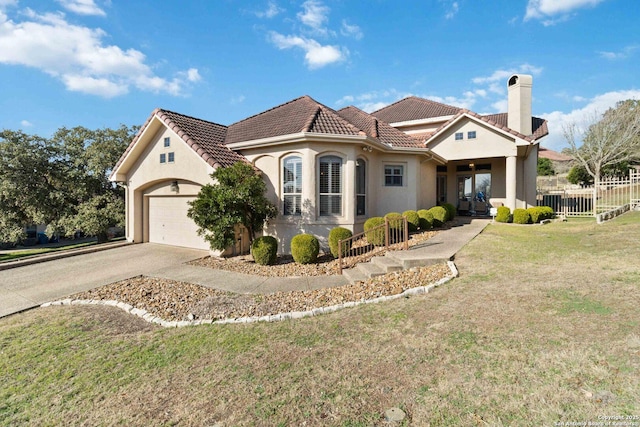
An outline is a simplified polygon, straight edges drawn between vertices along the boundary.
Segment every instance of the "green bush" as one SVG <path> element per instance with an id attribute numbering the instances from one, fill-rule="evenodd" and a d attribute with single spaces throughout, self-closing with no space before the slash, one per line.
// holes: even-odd
<path id="1" fill-rule="evenodd" d="M 339 240 L 349 239 L 353 235 L 351 231 L 345 228 L 341 227 L 336 227 L 330 231 L 328 239 L 330 251 L 334 258 L 338 258 L 341 250 L 343 257 L 350 251 L 351 247 L 351 241 L 344 242 L 341 249 L 339 246 Z"/>
<path id="2" fill-rule="evenodd" d="M 444 203 L 441 205 L 447 212 L 447 221 L 450 221 L 454 219 L 457 211 L 457 208 L 452 204 L 448 203 Z"/>
<path id="3" fill-rule="evenodd" d="M 308 234 L 300 234 L 293 237 L 291 241 L 291 253 L 295 262 L 302 264 L 308 264 L 316 262 L 319 251 L 319 241 L 315 236 Z"/>
<path id="4" fill-rule="evenodd" d="M 385 225 L 385 219 L 381 217 L 373 217 L 368 219 L 364 224 L 364 231 L 368 242 L 376 246 L 385 246 L 385 231 L 384 227 L 371 231 L 369 231 L 381 225 Z"/>
<path id="5" fill-rule="evenodd" d="M 511 218 L 511 215 L 510 208 L 505 206 L 499 206 L 497 210 L 497 214 L 495 218 L 495 221 L 499 222 L 506 223 L 510 222 Z"/>
<path id="6" fill-rule="evenodd" d="M 401 214 L 397 212 L 390 212 L 385 215 L 384 218 L 388 220 L 390 229 L 398 230 L 402 230 L 404 226 L 404 220 L 402 214 Z"/>
<path id="7" fill-rule="evenodd" d="M 272 265 L 276 263 L 277 259 L 277 253 L 278 243 L 276 238 L 272 236 L 261 236 L 254 240 L 251 245 L 251 253 L 256 263 L 262 265 Z"/>
<path id="8" fill-rule="evenodd" d="M 542 213 L 540 220 L 553 219 L 555 216 L 555 212 L 552 207 L 546 206 L 539 206 L 540 210 Z"/>
<path id="9" fill-rule="evenodd" d="M 432 213 L 425 209 L 422 209 L 417 211 L 417 213 L 419 217 L 419 225 L 421 230 L 428 230 L 432 228 L 433 226 L 433 218 L 434 220 Z"/>
<path id="10" fill-rule="evenodd" d="M 448 212 L 447 211 L 444 207 L 440 206 L 435 206 L 429 209 L 429 211 L 433 217 L 433 226 L 435 227 L 439 227 L 443 225 L 447 220 L 448 216 Z"/>
<path id="11" fill-rule="evenodd" d="M 420 219 L 417 212 L 414 210 L 408 210 L 402 213 L 402 215 L 406 217 L 407 217 L 408 225 L 409 232 L 413 232 L 417 231 L 420 226 Z"/>
<path id="12" fill-rule="evenodd" d="M 518 208 L 514 210 L 513 215 L 513 223 L 520 224 L 530 224 L 531 222 L 531 217 L 529 212 L 525 209 L 521 208 Z"/>
<path id="13" fill-rule="evenodd" d="M 530 216 L 531 222 L 535 224 L 541 221 L 542 212 L 540 208 L 541 207 L 529 207 L 531 208 L 527 208 L 527 212 L 528 212 Z"/>

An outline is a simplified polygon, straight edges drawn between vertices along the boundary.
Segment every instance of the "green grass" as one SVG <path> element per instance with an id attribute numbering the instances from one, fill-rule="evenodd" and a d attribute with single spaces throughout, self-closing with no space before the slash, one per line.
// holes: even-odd
<path id="1" fill-rule="evenodd" d="M 22 250 L 18 250 L 0 254 L 0 262 L 13 260 L 30 256 L 36 255 L 40 255 L 50 253 L 57 252 L 91 246 L 98 244 L 94 240 L 89 242 L 77 243 L 73 243 L 66 245 L 57 247 L 41 248 Z M 120 239 L 114 239 L 110 241 L 122 240 Z"/>
<path id="2" fill-rule="evenodd" d="M 0 425 L 170 425 L 277 426 L 281 425 L 336 426 L 383 425 L 383 411 L 397 406 L 408 414 L 404 425 L 525 426 L 598 420 L 601 415 L 640 415 L 640 313 L 638 309 L 640 242 L 640 213 L 633 212 L 601 225 L 582 220 L 527 227 L 493 224 L 455 256 L 461 276 L 428 294 L 381 304 L 365 305 L 327 315 L 286 322 L 162 329 L 110 307 L 75 306 L 38 309 L 0 320 Z"/>

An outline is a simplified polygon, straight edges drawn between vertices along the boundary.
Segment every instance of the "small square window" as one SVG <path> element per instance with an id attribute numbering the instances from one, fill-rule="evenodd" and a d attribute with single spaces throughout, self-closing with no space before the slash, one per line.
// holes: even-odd
<path id="1" fill-rule="evenodd" d="M 160 156 L 160 163 L 166 163 L 166 155 L 165 153 L 161 153 Z"/>
<path id="2" fill-rule="evenodd" d="M 164 140 L 164 147 L 170 147 L 170 137 L 165 137 Z"/>
<path id="3" fill-rule="evenodd" d="M 388 165 L 384 167 L 385 182 L 385 186 L 396 186 L 403 187 L 403 165 Z"/>
<path id="4" fill-rule="evenodd" d="M 475 139 L 476 137 L 476 131 L 469 131 L 467 137 L 468 135 L 468 139 Z"/>
<path id="5" fill-rule="evenodd" d="M 463 132 L 457 132 L 459 133 L 455 133 L 455 140 L 463 140 L 464 135 Z"/>
<path id="6" fill-rule="evenodd" d="M 173 163 L 175 161 L 175 157 L 174 152 L 169 152 L 168 155 L 168 161 L 169 163 Z"/>

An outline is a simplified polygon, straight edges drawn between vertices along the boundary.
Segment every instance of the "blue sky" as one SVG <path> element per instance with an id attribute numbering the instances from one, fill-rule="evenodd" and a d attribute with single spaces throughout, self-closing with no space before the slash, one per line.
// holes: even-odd
<path id="1" fill-rule="evenodd" d="M 640 98 L 640 4 L 635 0 L 424 0 L 420 1 L 278 0 L 241 1 L 229 0 L 151 1 L 95 0 L 0 0 L 0 127 L 48 136 L 60 127 L 83 126 L 93 128 L 142 124 L 156 106 L 227 125 L 305 94 L 336 110 L 351 104 L 370 112 L 411 94 L 485 113 L 506 112 L 506 81 L 511 72 L 533 74 L 533 113 L 549 120 L 551 135 L 541 144 L 558 150 L 565 146 L 560 132 L 564 123 L 580 121 L 625 99 Z"/>

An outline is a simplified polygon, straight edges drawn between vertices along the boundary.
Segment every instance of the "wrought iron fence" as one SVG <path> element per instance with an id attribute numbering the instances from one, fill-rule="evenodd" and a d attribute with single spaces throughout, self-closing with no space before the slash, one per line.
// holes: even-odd
<path id="1" fill-rule="evenodd" d="M 341 275 L 344 268 L 350 267 L 360 262 L 364 262 L 373 257 L 381 254 L 389 250 L 408 250 L 409 234 L 407 216 L 396 219 L 390 219 L 386 218 L 384 223 L 361 233 L 356 234 L 347 239 L 343 239 L 338 242 L 339 262 L 339 271 Z"/>

